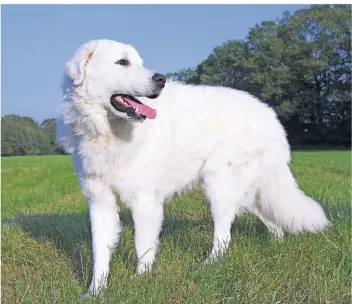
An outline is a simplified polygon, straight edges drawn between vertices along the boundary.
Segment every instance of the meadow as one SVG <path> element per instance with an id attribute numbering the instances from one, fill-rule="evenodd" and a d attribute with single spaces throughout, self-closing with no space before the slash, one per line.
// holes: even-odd
<path id="1" fill-rule="evenodd" d="M 229 250 L 224 258 L 210 266 L 201 264 L 211 250 L 213 226 L 208 205 L 201 191 L 197 188 L 189 192 L 174 197 L 166 203 L 165 218 L 159 249 L 153 271 L 141 277 L 135 276 L 136 259 L 133 240 L 134 235 L 131 214 L 127 209 L 122 209 L 121 216 L 123 228 L 118 248 L 113 254 L 107 291 L 99 298 L 90 300 L 89 303 L 278 303 L 351 303 L 351 162 L 351 153 L 347 151 L 331 151 L 327 152 L 293 152 L 291 167 L 301 189 L 321 203 L 332 223 L 331 227 L 317 234 L 287 235 L 281 240 L 274 240 L 260 221 L 247 214 L 236 219 L 232 228 L 232 240 Z M 1 236 L 2 262 L 2 303 L 84 303 L 82 295 L 87 289 L 91 274 L 91 257 L 89 225 L 86 202 L 81 193 L 73 171 L 70 156 L 41 156 L 37 157 L 16 157 L 2 158 L 2 189 L 1 193 L 2 229 Z"/>

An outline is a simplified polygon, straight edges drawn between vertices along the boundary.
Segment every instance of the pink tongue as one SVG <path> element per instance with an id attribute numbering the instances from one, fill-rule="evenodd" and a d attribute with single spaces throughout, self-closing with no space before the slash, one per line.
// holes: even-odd
<path id="1" fill-rule="evenodd" d="M 151 108 L 146 105 L 142 104 L 139 104 L 129 99 L 125 98 L 124 98 L 132 107 L 134 109 L 138 108 L 139 113 L 149 118 L 150 119 L 154 119 L 156 116 L 156 110 Z"/>

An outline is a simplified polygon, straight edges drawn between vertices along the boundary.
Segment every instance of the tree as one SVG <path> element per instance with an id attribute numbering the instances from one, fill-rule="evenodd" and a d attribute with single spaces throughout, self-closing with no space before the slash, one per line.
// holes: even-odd
<path id="1" fill-rule="evenodd" d="M 200 80 L 198 76 L 200 74 L 193 68 L 187 68 L 189 69 L 184 69 L 178 72 L 172 73 L 168 73 L 166 77 L 172 80 L 186 83 L 191 84 L 199 84 L 200 82 Z"/>
<path id="2" fill-rule="evenodd" d="M 56 143 L 56 119 L 54 118 L 49 118 L 51 119 L 46 119 L 42 122 L 40 126 L 44 129 L 47 134 L 48 134 L 50 143 L 55 154 L 65 154 L 65 153 Z"/>
<path id="3" fill-rule="evenodd" d="M 54 148 L 51 143 L 50 136 L 44 129 L 40 128 L 36 122 L 31 117 L 23 117 L 16 115 L 9 115 L 2 117 L 2 128 L 1 145 L 2 143 L 1 152 L 2 156 L 19 155 L 35 155 L 54 154 Z"/>
<path id="4" fill-rule="evenodd" d="M 306 145 L 319 145 L 350 146 L 351 142 L 351 40 L 351 6 L 345 5 L 315 5 L 307 9 L 299 10 L 291 14 L 287 12 L 278 21 L 265 21 L 250 30 L 245 40 L 235 41 L 229 41 L 215 48 L 208 58 L 201 62 L 196 68 L 183 70 L 178 73 L 171 74 L 173 79 L 187 83 L 199 84 L 218 85 L 244 90 L 256 96 L 276 110 L 280 119 L 286 128 L 291 144 L 299 146 Z"/>

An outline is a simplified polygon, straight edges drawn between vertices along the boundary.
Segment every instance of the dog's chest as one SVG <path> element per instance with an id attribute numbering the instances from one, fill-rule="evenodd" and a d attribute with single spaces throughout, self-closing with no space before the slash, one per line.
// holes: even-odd
<path id="1" fill-rule="evenodd" d="M 81 155 L 83 162 L 83 169 L 86 174 L 92 175 L 98 177 L 102 177 L 105 179 L 109 179 L 112 172 L 117 172 L 119 168 L 126 160 L 126 155 L 123 153 L 121 153 L 121 144 L 112 136 L 105 136 L 101 137 L 95 138 L 89 141 L 89 143 L 82 143 Z"/>

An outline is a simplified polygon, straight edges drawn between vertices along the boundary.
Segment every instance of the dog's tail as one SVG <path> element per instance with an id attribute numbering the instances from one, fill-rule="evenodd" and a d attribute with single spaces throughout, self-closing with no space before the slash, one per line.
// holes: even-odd
<path id="1" fill-rule="evenodd" d="M 289 167 L 286 163 L 279 165 L 277 162 L 265 170 L 266 174 L 263 178 L 259 187 L 260 201 L 260 208 L 262 213 L 281 227 L 286 231 L 295 234 L 306 231 L 311 232 L 316 232 L 325 228 L 329 223 L 321 206 L 311 198 L 305 195 L 298 187 Z"/>

